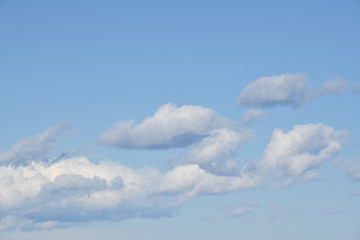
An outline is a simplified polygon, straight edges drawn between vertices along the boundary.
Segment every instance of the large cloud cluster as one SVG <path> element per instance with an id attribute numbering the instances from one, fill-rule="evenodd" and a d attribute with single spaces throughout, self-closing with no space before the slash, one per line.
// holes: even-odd
<path id="1" fill-rule="evenodd" d="M 199 106 L 189 105 L 178 107 L 170 103 L 162 106 L 155 112 L 153 116 L 147 118 L 137 125 L 132 127 L 132 121 L 123 121 L 118 123 L 100 136 L 99 143 L 122 148 L 141 148 L 145 149 L 158 148 L 183 147 L 191 146 L 191 150 L 184 162 L 192 164 L 195 163 L 207 170 L 214 172 L 226 174 L 233 172 L 235 166 L 231 158 L 234 151 L 245 141 L 249 138 L 250 134 L 247 130 L 240 128 L 240 125 L 228 119 L 218 117 L 214 110 Z"/>
<path id="2" fill-rule="evenodd" d="M 290 130 L 275 129 L 268 144 L 258 159 L 239 163 L 235 154 L 239 149 L 251 136 L 251 131 L 243 127 L 256 120 L 264 118 L 267 114 L 260 110 L 248 110 L 238 122 L 219 117 L 214 110 L 200 106 L 188 105 L 178 107 L 170 103 L 162 106 L 152 115 L 136 125 L 131 121 L 120 121 L 101 135 L 97 141 L 101 144 L 126 149 L 150 149 L 183 148 L 188 151 L 169 171 L 164 172 L 152 167 L 133 169 L 114 161 L 101 161 L 95 164 L 86 156 L 49 158 L 49 153 L 57 147 L 56 141 L 62 138 L 67 125 L 66 121 L 48 129 L 43 133 L 20 141 L 4 152 L 0 153 L 0 230 L 19 228 L 24 229 L 64 227 L 72 223 L 99 220 L 117 221 L 125 218 L 170 216 L 175 208 L 195 197 L 208 194 L 221 194 L 258 187 L 271 186 L 286 185 L 297 180 L 307 180 L 316 176 L 316 170 L 324 161 L 333 157 L 340 151 L 347 132 L 336 130 L 324 124 L 312 124 L 296 125 Z M 308 76 L 304 74 L 283 74 L 278 76 L 260 78 L 245 88 L 240 94 L 238 100 L 241 107 L 265 107 L 283 105 L 298 106 L 309 100 L 322 94 L 337 93 L 354 86 L 342 80 L 328 81 L 317 92 L 307 86 Z M 254 212 L 253 206 L 232 206 L 228 213 L 232 216 L 238 216 Z M 342 165 L 353 180 L 360 180 L 359 168 L 351 162 L 346 162 Z"/>
<path id="3" fill-rule="evenodd" d="M 281 130 L 275 130 L 272 138 L 261 159 L 252 163 L 256 168 L 248 173 L 244 167 L 243 171 L 230 174 L 224 174 L 228 161 L 232 151 L 244 140 L 238 132 L 225 128 L 214 129 L 212 133 L 193 146 L 185 160 L 164 174 L 155 168 L 145 168 L 136 170 L 112 161 L 103 161 L 99 163 L 93 163 L 86 156 L 66 158 L 53 162 L 39 160 L 30 162 L 26 161 L 21 164 L 0 164 L 0 225 L 2 229 L 23 228 L 44 228 L 64 226 L 70 223 L 98 220 L 119 220 L 132 217 L 151 217 L 170 216 L 173 209 L 193 198 L 206 194 L 222 194 L 262 186 L 272 179 L 284 175 L 292 176 L 301 174 L 317 166 L 323 161 L 333 156 L 340 148 L 344 133 L 321 124 L 316 125 L 301 125 L 286 133 Z"/>
<path id="4" fill-rule="evenodd" d="M 62 160 L 52 164 L 36 163 L 25 166 L 0 166 L 0 173 L 0 216 L 4 220 L 17 218 L 19 220 L 15 226 L 0 226 L 4 228 L 24 227 L 18 224 L 20 220 L 26 220 L 35 223 L 41 222 L 46 226 L 54 226 L 71 222 L 83 222 L 95 220 L 118 220 L 131 217 L 155 217 L 171 215 L 173 208 L 195 197 L 205 194 L 218 194 L 231 192 L 242 189 L 246 189 L 254 186 L 254 182 L 240 176 L 218 176 L 207 172 L 196 164 L 179 166 L 164 174 L 153 168 L 135 170 L 114 162 L 102 162 L 98 164 L 92 163 L 87 157 L 75 157 Z"/>

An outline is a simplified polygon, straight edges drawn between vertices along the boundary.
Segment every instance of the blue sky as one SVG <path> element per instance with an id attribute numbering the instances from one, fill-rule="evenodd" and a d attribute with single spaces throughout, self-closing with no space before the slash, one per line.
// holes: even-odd
<path id="1" fill-rule="evenodd" d="M 0 2 L 0 106 L 1 110 L 0 165 L 0 239 L 167 239 L 360 239 L 360 199 L 360 126 L 360 82 L 359 78 L 360 46 L 360 2 L 355 0 L 337 1 L 54 1 L 4 1 Z"/>

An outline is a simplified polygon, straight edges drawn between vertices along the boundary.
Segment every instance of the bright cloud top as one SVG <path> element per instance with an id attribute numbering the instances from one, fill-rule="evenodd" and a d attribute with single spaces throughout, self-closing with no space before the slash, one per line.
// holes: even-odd
<path id="1" fill-rule="evenodd" d="M 209 133 L 209 131 L 215 123 L 215 111 L 199 106 L 188 105 L 177 108 L 174 104 L 169 103 L 162 106 L 155 112 L 153 116 L 149 117 L 142 121 L 139 125 L 133 126 L 134 122 L 132 121 L 121 121 L 101 135 L 98 142 L 105 145 L 110 145 L 122 148 L 158 148 L 181 147 L 186 146 L 190 144 Z"/>
<path id="2" fill-rule="evenodd" d="M 225 174 L 231 173 L 234 169 L 235 165 L 231 158 L 234 151 L 251 136 L 250 131 L 240 128 L 239 124 L 227 119 L 218 117 L 214 110 L 199 106 L 189 105 L 178 107 L 170 103 L 162 106 L 155 112 L 153 116 L 147 118 L 138 125 L 132 127 L 132 122 L 120 122 L 115 126 L 106 131 L 99 139 L 100 143 L 114 146 L 122 148 L 158 148 L 181 147 L 192 145 L 191 150 L 184 161 L 186 164 L 195 163 L 207 170 Z M 252 116 L 254 118 L 259 116 Z"/>
<path id="3" fill-rule="evenodd" d="M 98 164 L 92 163 L 87 157 L 75 157 L 61 160 L 50 165 L 40 162 L 34 162 L 26 166 L 0 166 L 0 211 L 1 215 L 0 222 L 0 229 L 27 228 L 48 228 L 61 226 L 68 223 L 93 221 L 98 220 L 120 220 L 125 218 L 138 217 L 152 218 L 171 215 L 174 208 L 195 197 L 206 194 L 221 194 L 250 188 L 255 185 L 255 181 L 239 176 L 219 176 L 209 173 L 195 164 L 190 164 L 176 167 L 164 174 L 153 168 L 135 170 L 114 162 L 102 162 Z"/>
<path id="4" fill-rule="evenodd" d="M 187 163 L 195 163 L 205 169 L 209 171 L 214 172 L 225 174 L 229 174 L 236 170 L 236 162 L 231 158 L 234 152 L 241 144 L 249 139 L 250 135 L 249 131 L 237 131 L 227 128 L 222 128 L 218 129 L 215 129 L 210 132 L 209 136 L 203 139 L 197 144 L 193 148 L 189 153 L 186 160 Z"/>
<path id="5" fill-rule="evenodd" d="M 268 172 L 276 177 L 289 176 L 297 177 L 307 173 L 306 172 L 322 163 L 323 161 L 332 157 L 337 153 L 338 153 L 346 136 L 346 132 L 342 131 L 338 131 L 328 126 L 321 124 L 308 124 L 306 125 L 296 125 L 293 130 L 286 133 L 280 129 L 275 129 L 271 140 L 265 149 L 263 157 L 258 166 L 258 171 L 264 172 L 262 171 Z"/>
<path id="6" fill-rule="evenodd" d="M 359 85 L 350 83 L 338 77 L 334 80 L 327 81 L 317 90 L 311 89 L 308 85 L 309 77 L 307 74 L 293 73 L 288 73 L 279 75 L 262 77 L 247 85 L 238 96 L 238 105 L 241 107 L 266 107 L 285 106 L 298 107 L 310 100 L 325 94 L 339 93 L 347 89 L 357 90 L 360 89 Z"/>

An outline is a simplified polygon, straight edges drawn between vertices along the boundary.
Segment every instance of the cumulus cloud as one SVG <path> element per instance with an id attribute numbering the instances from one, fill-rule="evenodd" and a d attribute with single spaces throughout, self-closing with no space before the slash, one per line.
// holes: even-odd
<path id="1" fill-rule="evenodd" d="M 307 84 L 308 80 L 308 75 L 304 74 L 296 73 L 294 74 L 284 74 L 276 76 L 264 77 L 260 78 L 253 82 L 249 85 L 239 94 L 238 98 L 238 102 L 239 106 L 244 107 L 270 107 L 278 105 L 289 105 L 295 107 L 299 106 L 305 101 L 311 97 Z"/>
<path id="2" fill-rule="evenodd" d="M 216 122 L 215 111 L 200 106 L 186 105 L 181 107 L 177 107 L 173 104 L 169 103 L 162 106 L 156 111 L 154 115 L 145 119 L 139 124 L 135 126 L 133 121 L 121 121 L 105 132 L 101 135 L 98 141 L 101 144 L 115 146 L 121 148 L 158 148 L 181 147 L 189 145 L 207 135 L 210 130 Z"/>
<path id="3" fill-rule="evenodd" d="M 212 130 L 207 137 L 203 139 L 197 144 L 193 148 L 190 152 L 187 157 L 186 162 L 195 163 L 199 165 L 203 168 L 208 170 L 212 172 L 227 174 L 234 171 L 237 163 L 233 160 L 231 158 L 235 150 L 244 142 L 249 139 L 250 135 L 249 131 L 241 130 L 237 130 L 226 128 L 221 128 Z"/>
<path id="4" fill-rule="evenodd" d="M 340 150 L 346 135 L 346 132 L 342 131 L 338 131 L 328 126 L 321 124 L 308 124 L 304 125 L 296 125 L 293 129 L 288 132 L 278 129 L 273 131 L 272 138 L 264 151 L 264 154 L 257 167 L 257 171 L 274 175 L 275 177 L 290 176 L 296 177 L 301 176 L 313 175 L 314 174 L 308 171 L 320 165 L 323 161 L 332 157 Z"/>
<path id="5" fill-rule="evenodd" d="M 241 107 L 266 107 L 285 106 L 298 107 L 310 100 L 326 94 L 331 94 L 340 93 L 347 89 L 358 91 L 360 88 L 360 84 L 353 84 L 346 81 L 339 77 L 334 80 L 327 81 L 321 85 L 320 89 L 313 89 L 308 86 L 309 77 L 307 74 L 293 73 L 284 74 L 273 76 L 269 76 L 260 78 L 251 83 L 246 87 L 243 90 L 238 96 L 238 105 Z"/>
<path id="6" fill-rule="evenodd" d="M 37 162 L 24 166 L 0 166 L 0 219 L 3 224 L 2 228 L 10 228 L 15 226 L 10 224 L 15 217 L 27 224 L 30 222 L 39 223 L 53 223 L 48 226 L 55 226 L 72 222 L 83 222 L 95 220 L 118 220 L 131 217 L 155 217 L 171 215 L 171 210 L 183 203 L 195 197 L 205 194 L 220 194 L 253 187 L 256 183 L 251 180 L 238 176 L 234 177 L 218 176 L 212 174 L 194 164 L 179 166 L 164 174 L 153 168 L 135 170 L 114 162 L 102 162 L 97 164 L 93 163 L 86 157 L 63 159 L 55 163 L 49 164 Z"/>
<path id="7" fill-rule="evenodd" d="M 91 162 L 86 156 L 62 158 L 56 161 L 49 161 L 43 160 L 43 154 L 40 160 L 31 156 L 35 154 L 29 154 L 30 160 L 26 160 L 25 152 L 29 152 L 27 148 L 23 148 L 24 154 L 17 153 L 23 159 L 20 164 L 0 164 L 0 229 L 4 230 L 15 229 L 44 229 L 56 227 L 65 227 L 70 224 L 92 221 L 116 221 L 132 217 L 155 218 L 163 216 L 171 216 L 174 209 L 188 201 L 199 196 L 211 194 L 223 194 L 263 186 L 268 182 L 279 177 L 305 176 L 316 166 L 339 151 L 345 133 L 321 124 L 296 125 L 292 131 L 286 133 L 279 129 L 275 130 L 261 160 L 250 163 L 253 167 L 229 174 L 229 169 L 233 169 L 232 154 L 247 137 L 246 131 L 234 128 L 220 127 L 211 129 L 205 137 L 191 148 L 186 160 L 166 172 L 161 172 L 156 168 L 149 167 L 140 169 L 133 169 L 113 161 L 101 161 L 97 163 Z M 235 206 L 231 211 L 234 216 L 238 216 L 252 212 L 251 206 Z M 59 128 L 51 128 L 40 135 L 58 136 L 52 132 Z M 48 152 L 48 144 L 44 144 L 37 151 L 42 152 Z M 43 146 L 44 150 L 40 151 Z"/>
<path id="8" fill-rule="evenodd" d="M 0 153 L 0 164 L 22 165 L 32 161 L 43 161 L 48 159 L 48 154 L 57 147 L 56 141 L 60 139 L 64 134 L 64 132 L 69 123 L 66 121 L 49 128 L 44 132 L 38 135 L 29 138 L 23 139 L 14 145 L 8 150 Z"/>

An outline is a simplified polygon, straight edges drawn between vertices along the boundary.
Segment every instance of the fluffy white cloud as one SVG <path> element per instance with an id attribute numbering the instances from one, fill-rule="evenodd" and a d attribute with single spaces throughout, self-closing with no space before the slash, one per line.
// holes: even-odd
<path id="1" fill-rule="evenodd" d="M 21 140 L 10 148 L 9 150 L 0 153 L 0 164 L 9 164 L 18 165 L 25 164 L 32 161 L 42 161 L 48 159 L 48 153 L 55 149 L 57 146 L 56 141 L 60 139 L 63 135 L 64 131 L 68 125 L 67 120 L 57 125 L 51 127 L 47 129 L 44 133 Z"/>
<path id="2" fill-rule="evenodd" d="M 245 141 L 249 139 L 250 133 L 244 130 L 237 130 L 226 128 L 222 128 L 218 129 L 215 129 L 210 132 L 209 136 L 203 139 L 197 144 L 194 147 L 190 152 L 185 162 L 195 163 L 199 165 L 203 168 L 208 170 L 212 172 L 221 173 L 231 173 L 236 166 L 236 162 L 231 159 L 233 152 Z"/>
<path id="3" fill-rule="evenodd" d="M 138 125 L 132 126 L 132 122 L 121 122 L 106 132 L 100 137 L 99 142 L 103 144 L 108 144 L 123 148 L 158 148 L 179 147 L 189 145 L 193 145 L 191 151 L 183 162 L 186 164 L 198 164 L 203 168 L 212 172 L 229 174 L 235 168 L 235 163 L 231 158 L 234 151 L 239 147 L 241 143 L 248 139 L 250 132 L 239 128 L 238 124 L 226 119 L 217 117 L 215 111 L 199 106 L 183 106 L 179 108 L 172 104 L 166 104 L 159 108 L 152 117 L 147 118 Z M 260 114 L 257 112 L 253 114 L 256 118 Z"/>
<path id="4" fill-rule="evenodd" d="M 238 99 L 238 104 L 242 107 L 269 107 L 277 105 L 290 105 L 295 107 L 300 105 L 310 97 L 309 87 L 307 87 L 308 77 L 306 74 L 294 73 L 296 74 L 284 74 L 276 76 L 264 77 L 260 78 L 253 82 L 249 85 L 239 94 Z"/>
<path id="5" fill-rule="evenodd" d="M 250 188 L 258 184 L 254 180 L 240 176 L 220 176 L 210 173 L 196 164 L 189 163 L 175 167 L 166 173 L 161 173 L 157 168 L 147 168 L 136 170 L 111 161 L 105 161 L 95 164 L 86 157 L 63 158 L 53 162 L 42 159 L 46 155 L 42 155 L 40 160 L 31 156 L 50 151 L 47 144 L 42 144 L 34 151 L 29 151 L 29 148 L 17 148 L 17 156 L 24 158 L 20 164 L 7 164 L 10 160 L 17 163 L 16 159 L 10 158 L 0 166 L 0 229 L 25 228 L 32 229 L 36 228 L 43 229 L 54 227 L 65 226 L 72 222 L 83 222 L 97 220 L 118 220 L 131 217 L 155 217 L 171 215 L 172 210 L 176 207 L 193 198 L 205 194 L 220 194 Z M 208 144 L 222 144 L 215 141 L 225 140 L 224 146 L 217 147 L 214 153 L 220 155 L 225 154 L 236 146 L 226 147 L 232 137 L 236 137 L 236 141 L 240 141 L 238 134 L 227 129 L 220 129 L 210 136 L 213 141 Z M 28 139 L 41 139 L 40 143 L 55 139 L 57 135 L 53 133 L 60 127 L 53 127 L 39 135 Z M 23 140 L 13 146 L 27 146 L 27 141 Z M 30 153 L 30 160 L 26 159 L 26 153 Z"/>
<path id="6" fill-rule="evenodd" d="M 0 218 L 3 224 L 2 228 L 15 227 L 10 224 L 12 219 L 18 218 L 25 223 L 34 222 L 53 223 L 49 226 L 55 226 L 69 222 L 81 222 L 95 220 L 119 220 L 124 218 L 140 216 L 145 217 L 156 217 L 171 214 L 172 209 L 194 197 L 205 194 L 215 194 L 226 193 L 255 186 L 256 182 L 239 176 L 235 177 L 217 176 L 209 173 L 195 164 L 179 166 L 164 174 L 153 168 L 135 170 L 114 162 L 102 162 L 98 164 L 92 163 L 85 157 L 73 157 L 50 164 L 35 162 L 25 166 L 0 166 Z"/>
<path id="7" fill-rule="evenodd" d="M 264 155 L 258 165 L 258 171 L 269 172 L 277 177 L 286 176 L 297 176 L 309 173 L 308 171 L 317 166 L 325 160 L 330 158 L 336 154 L 340 149 L 347 132 L 342 131 L 337 131 L 330 127 L 322 124 L 307 124 L 305 125 L 296 125 L 293 130 L 289 131 L 287 133 L 280 129 L 274 130 L 271 140 L 264 151 Z"/>
<path id="8" fill-rule="evenodd" d="M 240 173 L 223 174 L 232 168 L 231 157 L 233 152 L 247 137 L 247 132 L 229 128 L 213 128 L 206 137 L 193 146 L 186 160 L 164 174 L 155 168 L 133 169 L 112 161 L 91 162 L 87 157 L 62 158 L 54 162 L 36 158 L 27 161 L 25 154 L 29 149 L 23 148 L 24 154 L 18 153 L 23 159 L 20 164 L 0 164 L 0 229 L 6 230 L 16 228 L 25 229 L 63 227 L 71 223 L 99 220 L 115 221 L 133 217 L 151 217 L 170 216 L 174 208 L 196 197 L 207 194 L 222 194 L 262 186 L 273 179 L 280 177 L 286 177 L 290 178 L 300 176 L 306 178 L 311 174 L 310 170 L 339 151 L 345 133 L 337 131 L 327 126 L 320 124 L 311 124 L 298 126 L 286 133 L 278 129 L 274 131 L 273 136 L 265 151 L 262 159 L 253 163 L 253 171 L 245 169 Z M 233 214 L 239 215 L 252 212 L 249 208 L 239 207 L 234 209 Z M 48 129 L 43 135 L 58 136 L 51 133 Z M 43 144 L 44 151 L 48 149 L 48 144 Z"/>
<path id="9" fill-rule="evenodd" d="M 215 119 L 215 111 L 199 106 L 188 105 L 177 108 L 174 104 L 165 104 L 158 109 L 153 116 L 149 117 L 142 121 L 139 125 L 133 126 L 133 121 L 121 121 L 101 135 L 98 141 L 102 144 L 115 146 L 121 148 L 157 148 L 180 147 L 188 145 L 207 135 L 210 129 L 216 124 Z"/>

